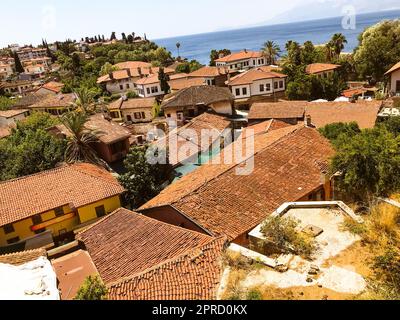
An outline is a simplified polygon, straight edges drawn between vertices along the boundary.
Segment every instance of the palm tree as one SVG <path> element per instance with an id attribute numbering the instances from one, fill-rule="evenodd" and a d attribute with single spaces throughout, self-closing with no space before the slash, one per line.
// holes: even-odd
<path id="1" fill-rule="evenodd" d="M 176 43 L 176 46 L 178 50 L 178 59 L 180 56 L 180 49 L 181 45 L 178 41 L 178 43 Z"/>
<path id="2" fill-rule="evenodd" d="M 98 130 L 89 130 L 85 128 L 85 123 L 88 121 L 89 117 L 85 112 L 74 111 L 63 115 L 60 119 L 61 123 L 67 128 L 70 134 L 68 140 L 67 147 L 65 153 L 65 161 L 70 164 L 82 161 L 99 165 L 104 166 L 104 162 L 100 159 L 95 151 L 91 146 L 92 145 L 99 142 L 99 138 L 102 134 L 102 132 Z"/>
<path id="3" fill-rule="evenodd" d="M 93 88 L 89 89 L 85 87 L 83 87 L 75 90 L 75 94 L 77 98 L 73 106 L 80 111 L 84 113 L 89 114 L 94 112 L 96 108 L 95 97 L 97 94 L 96 90 L 92 89 Z"/>
<path id="4" fill-rule="evenodd" d="M 265 46 L 261 49 L 263 53 L 267 60 L 267 62 L 269 65 L 273 65 L 275 64 L 278 57 L 280 56 L 281 50 L 278 44 L 277 44 L 273 41 L 268 41 L 263 45 Z"/>
<path id="5" fill-rule="evenodd" d="M 338 33 L 334 34 L 331 40 L 332 46 L 335 54 L 338 59 L 341 53 L 344 48 L 344 45 L 348 42 L 345 36 L 341 33 Z"/>
<path id="6" fill-rule="evenodd" d="M 330 62 L 332 61 L 335 55 L 335 49 L 336 49 L 332 41 L 331 41 L 327 43 L 325 48 L 326 50 L 326 60 Z"/>

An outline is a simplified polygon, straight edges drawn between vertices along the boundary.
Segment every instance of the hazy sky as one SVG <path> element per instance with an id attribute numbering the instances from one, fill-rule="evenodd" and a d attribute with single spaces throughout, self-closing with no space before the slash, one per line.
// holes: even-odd
<path id="1" fill-rule="evenodd" d="M 94 1 L 82 0 L 1 0 L 0 7 L 0 48 L 11 43 L 28 44 L 39 44 L 42 38 L 46 38 L 49 42 L 68 38 L 79 39 L 83 37 L 104 34 L 108 37 L 112 31 L 129 33 L 134 32 L 141 35 L 145 32 L 150 39 L 215 31 L 219 29 L 252 25 L 262 21 L 267 21 L 290 11 L 299 6 L 304 10 L 304 3 L 332 4 L 333 0 L 252 0 L 247 1 L 239 0 L 122 0 L 115 1 L 109 0 L 98 0 Z M 350 3 L 354 1 L 366 5 L 371 0 L 338 0 L 343 3 Z M 305 19 L 310 19 L 305 12 Z"/>

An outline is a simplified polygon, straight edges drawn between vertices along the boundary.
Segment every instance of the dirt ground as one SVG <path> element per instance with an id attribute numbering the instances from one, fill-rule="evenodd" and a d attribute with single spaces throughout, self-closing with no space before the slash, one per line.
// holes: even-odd
<path id="1" fill-rule="evenodd" d="M 356 299 L 358 295 L 339 293 L 328 289 L 315 286 L 308 287 L 294 287 L 286 289 L 270 287 L 263 287 L 259 289 L 261 291 L 265 300 L 349 300 Z M 371 276 L 372 272 L 369 266 L 371 260 L 374 256 L 369 247 L 365 245 L 360 241 L 349 248 L 337 256 L 326 261 L 323 267 L 329 267 L 334 265 L 357 272 L 365 278 Z"/>

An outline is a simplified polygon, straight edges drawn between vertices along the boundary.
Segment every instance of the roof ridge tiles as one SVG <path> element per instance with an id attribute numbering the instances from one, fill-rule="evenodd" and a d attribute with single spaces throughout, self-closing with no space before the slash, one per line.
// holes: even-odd
<path id="1" fill-rule="evenodd" d="M 214 243 L 221 241 L 227 242 L 228 238 L 223 235 L 218 237 L 210 239 L 206 244 L 202 244 L 183 253 L 177 256 L 164 261 L 158 264 L 131 276 L 122 278 L 117 281 L 110 282 L 107 286 L 112 287 L 120 285 L 136 278 L 142 279 L 148 273 L 156 271 L 169 264 L 174 263 L 181 262 L 192 253 L 197 251 L 200 249 L 202 249 L 203 254 L 205 250 L 210 249 L 209 246 Z"/>

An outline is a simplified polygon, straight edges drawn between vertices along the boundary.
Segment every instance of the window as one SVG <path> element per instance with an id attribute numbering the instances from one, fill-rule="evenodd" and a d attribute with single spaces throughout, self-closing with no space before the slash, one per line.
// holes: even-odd
<path id="1" fill-rule="evenodd" d="M 271 84 L 269 83 L 267 84 L 266 85 L 266 91 L 271 91 Z"/>
<path id="2" fill-rule="evenodd" d="M 95 208 L 96 214 L 98 218 L 104 217 L 106 214 L 105 208 L 104 205 L 100 206 Z"/>
<path id="3" fill-rule="evenodd" d="M 12 224 L 7 224 L 9 225 L 6 225 L 3 227 L 4 231 L 5 234 L 9 234 L 15 232 L 15 230 Z"/>
<path id="4" fill-rule="evenodd" d="M 56 217 L 60 217 L 64 215 L 64 211 L 63 207 L 58 207 L 60 208 L 56 208 L 55 211 L 54 209 Z"/>
<path id="5" fill-rule="evenodd" d="M 242 88 L 242 93 L 243 95 L 247 95 L 247 88 Z"/>
<path id="6" fill-rule="evenodd" d="M 128 122 L 132 122 L 132 116 L 131 115 L 127 115 L 127 120 Z"/>
<path id="7" fill-rule="evenodd" d="M 145 113 L 146 112 L 141 112 L 141 118 L 144 119 L 146 118 Z"/>
<path id="8" fill-rule="evenodd" d="M 189 117 L 194 117 L 195 115 L 195 110 L 193 109 L 189 109 L 188 111 Z"/>
<path id="9" fill-rule="evenodd" d="M 128 84 L 130 83 L 126 84 L 126 88 L 129 89 L 130 88 L 130 84 Z"/>
<path id="10" fill-rule="evenodd" d="M 264 92 L 265 88 L 264 84 L 261 84 L 260 87 L 260 92 Z"/>
<path id="11" fill-rule="evenodd" d="M 120 87 L 120 90 L 123 90 L 123 88 L 124 90 L 123 85 L 118 86 Z"/>
<path id="12" fill-rule="evenodd" d="M 134 114 L 134 118 L 138 120 L 141 119 L 141 113 L 139 112 L 135 112 Z"/>
<path id="13" fill-rule="evenodd" d="M 7 243 L 10 244 L 14 244 L 19 242 L 20 240 L 20 238 L 18 237 L 17 237 L 7 240 Z"/>
<path id="14" fill-rule="evenodd" d="M 152 92 L 150 92 L 150 88 L 147 88 L 146 90 L 148 95 L 149 94 Z"/>
<path id="15" fill-rule="evenodd" d="M 278 82 L 275 82 L 274 85 L 274 89 L 278 89 Z"/>
<path id="16" fill-rule="evenodd" d="M 285 86 L 284 85 L 283 81 L 280 81 L 279 86 L 281 89 Z"/>
<path id="17" fill-rule="evenodd" d="M 177 116 L 178 120 L 183 120 L 183 113 L 181 112 L 177 112 Z"/>
<path id="18" fill-rule="evenodd" d="M 37 225 L 42 223 L 42 219 L 41 215 L 36 215 L 32 217 L 32 221 L 34 225 Z"/>
<path id="19" fill-rule="evenodd" d="M 238 87 L 235 92 L 236 94 L 236 96 L 240 96 L 240 90 Z"/>

